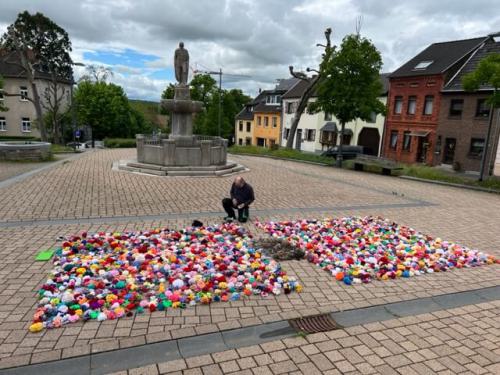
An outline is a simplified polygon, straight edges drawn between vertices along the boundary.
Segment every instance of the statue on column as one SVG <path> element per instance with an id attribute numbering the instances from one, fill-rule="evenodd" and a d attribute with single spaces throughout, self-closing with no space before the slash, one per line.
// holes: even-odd
<path id="1" fill-rule="evenodd" d="M 180 41 L 179 46 L 180 47 L 175 50 L 174 59 L 175 76 L 177 81 L 182 87 L 187 85 L 189 69 L 189 55 L 188 51 L 184 47 L 184 43 Z"/>

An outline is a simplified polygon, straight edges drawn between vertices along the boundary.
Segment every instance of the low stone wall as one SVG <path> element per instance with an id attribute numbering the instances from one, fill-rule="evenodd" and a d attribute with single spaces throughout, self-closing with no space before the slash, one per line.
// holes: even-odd
<path id="1" fill-rule="evenodd" d="M 51 143 L 39 142 L 13 142 L 0 142 L 0 160 L 11 161 L 41 161 L 50 159 L 52 155 L 50 148 Z"/>
<path id="2" fill-rule="evenodd" d="M 170 138 L 165 138 L 158 140 L 150 141 L 142 135 L 137 135 L 137 159 L 139 163 L 146 163 L 165 166 L 198 166 L 225 165 L 227 161 L 227 140 L 217 137 L 209 137 L 197 136 Z"/>

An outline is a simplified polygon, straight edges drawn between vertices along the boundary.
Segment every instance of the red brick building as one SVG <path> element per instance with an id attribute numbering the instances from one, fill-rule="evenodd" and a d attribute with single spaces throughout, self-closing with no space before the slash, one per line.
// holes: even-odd
<path id="1" fill-rule="evenodd" d="M 406 163 L 417 163 L 434 164 L 435 148 L 437 139 L 436 134 L 442 97 L 441 91 L 445 85 L 465 63 L 474 51 L 480 47 L 487 37 L 432 44 L 389 76 L 390 84 L 383 147 L 383 156 L 398 161 Z"/>
<path id="2" fill-rule="evenodd" d="M 491 116 L 492 124 L 485 162 L 483 166 L 485 175 L 491 175 L 494 167 L 500 129 L 500 119 L 498 109 L 491 113 L 491 109 L 486 100 L 493 92 L 493 87 L 486 85 L 482 85 L 477 92 L 467 92 L 463 89 L 462 82 L 464 75 L 475 70 L 481 60 L 491 54 L 500 54 L 500 42 L 496 42 L 493 35 L 481 45 L 442 90 L 441 108 L 437 130 L 437 138 L 435 151 L 434 164 L 448 166 L 453 169 L 469 172 L 479 172 L 487 137 L 489 122 Z"/>

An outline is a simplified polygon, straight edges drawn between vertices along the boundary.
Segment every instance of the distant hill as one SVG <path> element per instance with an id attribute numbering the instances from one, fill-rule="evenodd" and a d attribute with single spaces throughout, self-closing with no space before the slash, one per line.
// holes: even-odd
<path id="1" fill-rule="evenodd" d="M 159 102 L 140 100 L 135 100 L 129 99 L 129 102 L 132 107 L 143 115 L 145 119 L 156 127 L 166 130 L 168 125 L 168 116 L 159 114 L 158 107 L 159 109 Z"/>

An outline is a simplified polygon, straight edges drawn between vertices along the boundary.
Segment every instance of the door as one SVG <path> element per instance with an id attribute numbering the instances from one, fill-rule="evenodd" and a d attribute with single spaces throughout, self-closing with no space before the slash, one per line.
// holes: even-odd
<path id="1" fill-rule="evenodd" d="M 302 129 L 297 129 L 296 134 L 295 145 L 295 149 L 299 150 L 301 149 L 302 135 Z"/>
<path id="2" fill-rule="evenodd" d="M 378 129 L 374 128 L 363 128 L 360 133 L 358 137 L 358 145 L 364 147 L 363 152 L 369 155 L 378 156 L 379 151 L 380 137 Z"/>
<path id="3" fill-rule="evenodd" d="M 446 164 L 453 164 L 454 160 L 454 156 L 456 147 L 456 139 L 454 138 L 446 138 L 445 141 L 445 147 L 443 155 L 443 163 Z"/>

